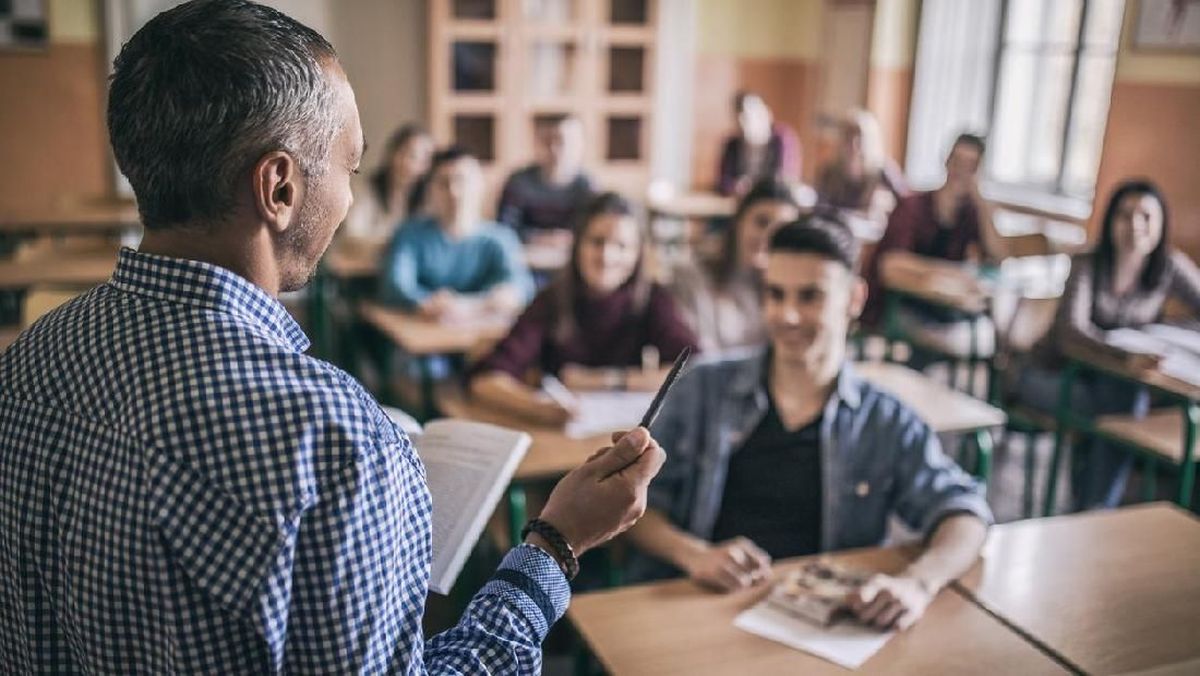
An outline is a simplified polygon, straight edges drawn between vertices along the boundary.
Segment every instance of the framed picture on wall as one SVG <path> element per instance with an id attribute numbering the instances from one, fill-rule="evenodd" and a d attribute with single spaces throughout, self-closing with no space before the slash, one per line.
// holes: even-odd
<path id="1" fill-rule="evenodd" d="M 0 50 L 43 50 L 49 45 L 49 25 L 47 0 L 0 0 Z"/>
<path id="2" fill-rule="evenodd" d="M 1140 51 L 1171 51 L 1200 53 L 1200 0 L 1139 0 L 1133 34 L 1133 47 Z"/>

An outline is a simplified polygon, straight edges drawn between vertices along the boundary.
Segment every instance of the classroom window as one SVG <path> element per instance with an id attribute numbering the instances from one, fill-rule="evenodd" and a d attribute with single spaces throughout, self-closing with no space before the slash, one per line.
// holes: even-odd
<path id="1" fill-rule="evenodd" d="M 966 4 L 954 0 L 928 0 L 923 3 L 907 167 L 915 184 L 932 186 L 940 180 L 946 147 L 960 130 L 986 133 L 989 143 L 986 176 L 993 185 L 1028 194 L 1048 194 L 1090 200 L 1094 190 L 1109 103 L 1125 0 L 983 0 Z"/>

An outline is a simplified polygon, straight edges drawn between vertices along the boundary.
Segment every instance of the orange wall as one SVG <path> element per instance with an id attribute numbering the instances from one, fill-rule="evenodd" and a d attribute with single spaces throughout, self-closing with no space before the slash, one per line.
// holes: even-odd
<path id="1" fill-rule="evenodd" d="M 1169 204 L 1174 243 L 1196 260 L 1200 260 L 1200 85 L 1118 81 L 1114 87 L 1093 212 L 1093 222 L 1102 216 L 1108 195 L 1115 184 L 1127 177 L 1141 176 L 1150 177 L 1160 185 Z M 1092 222 L 1093 234 L 1098 223 Z"/>
<path id="2" fill-rule="evenodd" d="M 808 178 L 814 171 L 812 151 L 816 146 L 816 137 L 812 122 L 815 115 L 815 102 L 811 92 L 817 76 L 817 65 L 809 60 L 787 57 L 761 57 L 718 55 L 698 55 L 695 65 L 693 140 L 693 183 L 699 187 L 710 187 L 715 184 L 722 142 L 735 128 L 732 100 L 738 90 L 745 89 L 759 93 L 775 115 L 776 120 L 792 127 L 799 135 L 803 153 L 803 173 Z"/>
<path id="3" fill-rule="evenodd" d="M 906 155 L 906 145 L 913 81 L 913 69 L 907 66 L 897 67 L 873 66 L 868 73 L 868 84 L 867 107 L 879 120 L 885 149 L 889 157 L 903 165 Z"/>
<path id="4" fill-rule="evenodd" d="M 0 165 L 0 210 L 48 208 L 62 198 L 103 196 L 110 193 L 110 175 L 103 107 L 102 50 L 100 44 L 72 43 L 52 44 L 46 52 L 32 53 L 0 52 L 0 91 L 8 93 L 0 110 L 0 146 L 3 150 Z"/>

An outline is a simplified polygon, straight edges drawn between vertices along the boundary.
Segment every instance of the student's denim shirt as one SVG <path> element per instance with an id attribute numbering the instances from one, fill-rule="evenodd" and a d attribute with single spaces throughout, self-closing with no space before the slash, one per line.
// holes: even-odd
<path id="1" fill-rule="evenodd" d="M 925 422 L 895 398 L 858 378 L 849 364 L 844 365 L 821 419 L 820 440 L 822 482 L 821 547 L 823 551 L 881 545 L 887 533 L 888 516 L 894 514 L 911 528 L 929 535 L 941 519 L 952 513 L 968 512 L 990 524 L 993 520 L 981 486 L 942 452 L 941 443 Z M 667 462 L 649 488 L 648 507 L 662 512 L 674 525 L 710 541 L 723 497 L 730 459 L 766 415 L 769 404 L 764 375 L 767 355 L 762 350 L 743 358 L 697 365 L 675 384 L 651 432 L 667 453 Z M 637 557 L 630 571 L 634 578 L 660 577 L 668 571 L 662 566 Z"/>

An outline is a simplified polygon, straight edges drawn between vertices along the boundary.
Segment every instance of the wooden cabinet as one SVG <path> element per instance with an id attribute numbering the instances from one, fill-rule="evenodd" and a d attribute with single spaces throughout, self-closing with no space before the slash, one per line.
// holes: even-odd
<path id="1" fill-rule="evenodd" d="M 497 187 L 509 171 L 532 161 L 534 129 L 539 117 L 573 112 L 583 120 L 587 142 L 585 165 L 600 185 L 640 196 L 650 178 L 657 5 L 656 0 L 430 0 L 430 121 L 435 137 L 464 145 L 484 162 L 491 184 Z"/>

